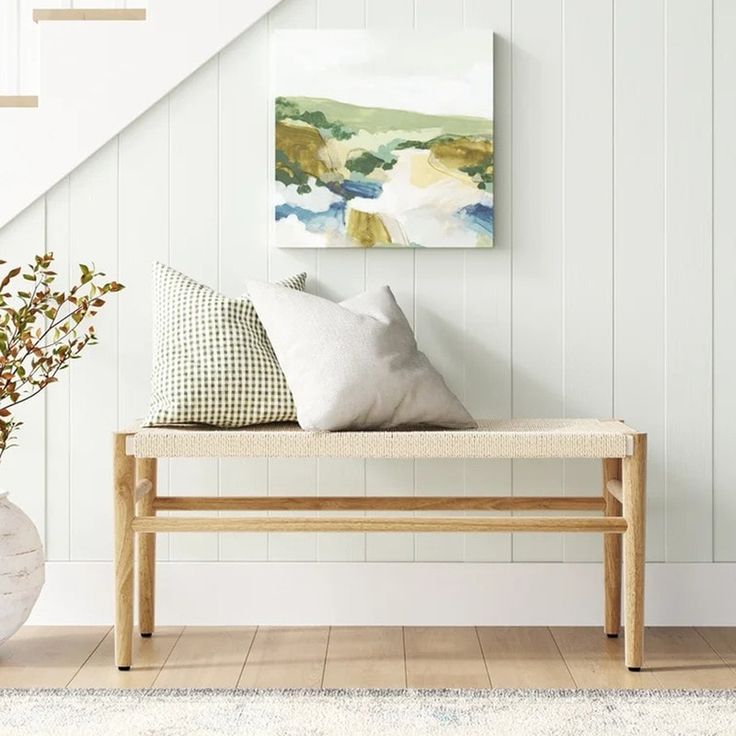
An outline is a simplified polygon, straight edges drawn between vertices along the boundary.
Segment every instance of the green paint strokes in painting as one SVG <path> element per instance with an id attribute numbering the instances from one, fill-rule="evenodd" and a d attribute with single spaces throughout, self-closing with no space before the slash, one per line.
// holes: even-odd
<path id="1" fill-rule="evenodd" d="M 493 122 L 488 119 L 465 116 L 441 116 L 388 108 L 365 107 L 322 98 L 291 97 L 287 98 L 281 97 L 277 100 L 277 119 L 279 114 L 279 109 L 284 110 L 286 105 L 293 105 L 296 109 L 310 113 L 321 112 L 325 119 L 338 122 L 341 129 L 364 130 L 370 133 L 376 133 L 394 130 L 408 130 L 441 129 L 445 134 L 464 135 L 493 135 Z"/>

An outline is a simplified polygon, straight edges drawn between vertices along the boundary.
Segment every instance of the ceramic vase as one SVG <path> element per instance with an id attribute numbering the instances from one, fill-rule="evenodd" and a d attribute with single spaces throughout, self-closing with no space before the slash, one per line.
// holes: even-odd
<path id="1" fill-rule="evenodd" d="M 0 492 L 0 645 L 14 634 L 25 622 L 37 600 L 44 582 L 44 553 L 42 543 L 37 530 L 33 523 L 23 511 L 10 501 L 6 492 Z"/>

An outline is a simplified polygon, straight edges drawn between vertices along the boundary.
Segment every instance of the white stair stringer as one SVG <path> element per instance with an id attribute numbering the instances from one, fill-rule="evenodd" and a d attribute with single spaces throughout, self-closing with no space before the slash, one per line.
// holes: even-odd
<path id="1" fill-rule="evenodd" d="M 281 0 L 210 0 L 206 3 L 189 0 L 150 0 L 146 21 L 133 23 L 94 21 L 41 23 L 41 77 L 38 109 L 0 109 L 0 228 L 123 129 L 276 5 Z"/>

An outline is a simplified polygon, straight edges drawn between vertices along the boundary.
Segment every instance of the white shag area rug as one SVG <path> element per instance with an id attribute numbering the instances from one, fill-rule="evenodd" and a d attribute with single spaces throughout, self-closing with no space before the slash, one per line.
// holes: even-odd
<path id="1" fill-rule="evenodd" d="M 540 736 L 583 734 L 587 736 L 671 735 L 716 736 L 736 734 L 736 691 L 697 691 L 411 690 L 281 690 L 244 691 L 216 690 L 0 690 L 0 735 L 5 736 L 149 736 L 251 735 L 256 736 Z"/>

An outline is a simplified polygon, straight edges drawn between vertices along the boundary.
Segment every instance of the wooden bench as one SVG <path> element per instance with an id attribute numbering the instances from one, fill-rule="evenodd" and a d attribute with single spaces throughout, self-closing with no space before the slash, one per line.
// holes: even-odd
<path id="1" fill-rule="evenodd" d="M 219 430 L 208 428 L 143 428 L 114 434 L 115 564 L 115 655 L 118 668 L 125 671 L 131 667 L 132 654 L 135 541 L 138 545 L 139 619 L 141 636 L 151 636 L 154 630 L 155 533 L 159 532 L 229 531 L 252 532 L 528 532 L 601 532 L 604 540 L 605 613 L 604 632 L 611 637 L 619 635 L 620 625 L 623 556 L 625 603 L 625 664 L 631 670 L 641 669 L 643 648 L 646 437 L 617 420 L 574 419 L 554 420 L 482 420 L 474 430 L 413 430 L 358 432 L 307 432 L 292 424 L 266 425 L 239 430 Z M 156 491 L 157 459 L 178 457 L 441 458 L 470 459 L 601 458 L 604 484 L 600 496 L 576 496 L 286 497 L 158 496 Z M 292 517 L 158 517 L 158 511 L 446 511 L 473 510 L 598 512 L 599 515 L 478 517 Z"/>

